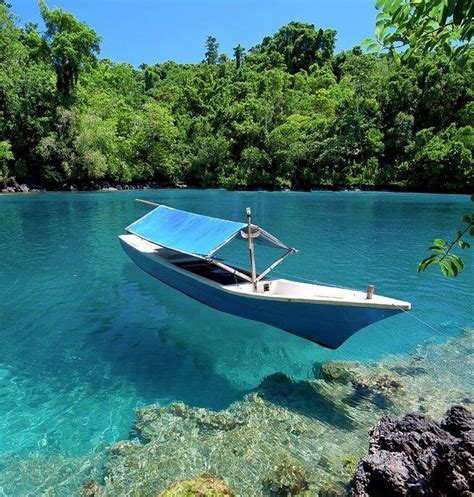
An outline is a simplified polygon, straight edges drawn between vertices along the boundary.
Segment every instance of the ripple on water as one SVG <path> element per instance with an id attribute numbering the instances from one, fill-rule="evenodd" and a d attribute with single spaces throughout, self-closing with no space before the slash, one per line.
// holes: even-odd
<path id="1" fill-rule="evenodd" d="M 115 236 L 147 209 L 133 202 L 136 192 L 115 192 L 111 194 L 95 193 L 6 196 L 0 197 L 0 431 L 0 480 L 7 495 L 35 495 L 35 484 L 51 495 L 71 495 L 70 489 L 92 475 L 97 475 L 107 446 L 128 436 L 137 408 L 154 403 L 165 405 L 178 400 L 192 406 L 221 409 L 240 399 L 259 384 L 264 377 L 280 371 L 299 381 L 311 377 L 314 364 L 337 359 L 373 362 L 393 353 L 405 354 L 434 336 L 404 315 L 368 327 L 336 351 L 328 351 L 275 329 L 218 313 L 166 288 L 139 271 L 123 254 Z M 360 288 L 374 282 L 376 291 L 413 302 L 415 315 L 440 326 L 445 334 L 455 336 L 461 327 L 472 326 L 473 290 L 472 253 L 465 253 L 468 270 L 454 282 L 432 272 L 419 276 L 414 269 L 429 240 L 440 235 L 448 237 L 469 204 L 468 196 L 316 193 L 287 194 L 213 191 L 157 191 L 142 192 L 140 196 L 177 207 L 215 216 L 239 219 L 247 205 L 253 206 L 257 221 L 302 251 L 283 267 L 284 273 Z M 322 424 L 319 430 L 331 433 L 334 452 L 347 434 Z M 300 441 L 305 455 L 313 451 L 322 460 L 321 450 Z M 56 472 L 64 465 L 65 485 Z M 41 475 L 50 467 L 50 476 L 41 483 Z M 353 397 L 344 400 L 350 408 Z"/>

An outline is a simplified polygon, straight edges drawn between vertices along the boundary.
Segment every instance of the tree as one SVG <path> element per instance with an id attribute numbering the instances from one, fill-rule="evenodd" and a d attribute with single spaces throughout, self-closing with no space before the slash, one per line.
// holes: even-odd
<path id="1" fill-rule="evenodd" d="M 458 129 L 454 124 L 438 134 L 432 128 L 424 129 L 417 134 L 407 151 L 412 154 L 411 163 L 413 172 L 411 176 L 411 183 L 417 187 L 421 185 L 430 190 L 435 191 L 439 190 L 441 185 L 446 192 L 455 189 L 454 185 L 463 184 L 468 191 L 474 189 L 474 128 L 469 126 Z"/>
<path id="2" fill-rule="evenodd" d="M 134 144 L 133 148 L 135 152 L 134 159 L 140 164 L 142 179 L 155 179 L 166 180 L 175 179 L 180 175 L 177 171 L 179 165 L 176 160 L 175 152 L 178 136 L 178 131 L 174 123 L 173 117 L 168 109 L 162 105 L 152 100 L 145 103 L 142 110 L 133 126 L 134 133 L 132 139 Z"/>
<path id="3" fill-rule="evenodd" d="M 233 49 L 234 51 L 234 56 L 236 65 L 236 69 L 239 70 L 240 69 L 242 65 L 245 52 L 245 48 L 239 44 Z"/>
<path id="4" fill-rule="evenodd" d="M 302 22 L 290 22 L 289 24 L 281 28 L 274 36 L 265 38 L 257 50 L 267 53 L 276 52 L 283 55 L 288 71 L 293 74 L 301 70 L 309 71 L 310 66 L 315 63 L 320 66 L 331 59 L 335 45 L 336 31 L 332 30 L 317 30 L 314 25 Z"/>
<path id="5" fill-rule="evenodd" d="M 219 54 L 218 50 L 219 48 L 219 44 L 216 38 L 212 36 L 208 36 L 206 42 L 205 62 L 210 65 L 216 65 L 218 60 Z"/>
<path id="6" fill-rule="evenodd" d="M 36 50 L 30 43 L 32 37 L 38 37 L 33 28 L 29 25 L 23 30 L 16 26 L 14 17 L 6 4 L 0 2 L 0 141 L 5 141 L 9 143 L 16 161 L 9 161 L 9 174 L 19 178 L 39 179 L 41 172 L 41 165 L 35 150 L 42 137 L 49 132 L 51 126 L 54 95 L 54 74 L 48 62 L 37 56 Z"/>
<path id="7" fill-rule="evenodd" d="M 34 24 L 19 25 L 7 5 L 0 0 L 0 134 L 2 169 L 19 180 L 52 183 L 103 181 L 144 181 L 183 182 L 197 186 L 224 186 L 230 188 L 290 186 L 298 188 L 355 184 L 406 187 L 428 190 L 465 191 L 472 182 L 474 73 L 468 64 L 462 71 L 441 51 L 413 57 L 413 64 L 397 64 L 391 56 L 362 53 L 358 47 L 333 56 L 335 31 L 320 29 L 304 22 L 291 22 L 246 52 L 240 44 L 234 48 L 234 61 L 219 55 L 217 39 L 209 37 L 205 62 L 197 64 L 164 63 L 135 67 L 105 59 L 95 62 L 97 35 L 67 12 L 42 6 L 48 28 L 42 34 Z"/>
<path id="8" fill-rule="evenodd" d="M 70 96 L 73 89 L 77 83 L 81 71 L 88 65 L 93 64 L 96 60 L 95 56 L 100 50 L 100 37 L 88 26 L 80 22 L 70 13 L 58 8 L 50 10 L 44 0 L 39 0 L 41 14 L 46 26 L 44 38 L 49 48 L 51 61 L 57 76 L 57 89 L 59 94 L 66 98 Z"/>
<path id="9" fill-rule="evenodd" d="M 11 161 L 13 161 L 14 157 L 13 153 L 11 151 L 11 146 L 9 142 L 4 140 L 5 141 L 0 141 L 0 180 L 8 177 L 9 173 L 9 169 L 8 166 Z"/>
<path id="10" fill-rule="evenodd" d="M 379 11 L 376 23 L 376 40 L 369 39 L 364 41 L 364 45 L 371 50 L 388 49 L 395 58 L 399 58 L 398 50 L 402 48 L 408 48 L 401 53 L 401 58 L 406 61 L 411 59 L 417 54 L 425 54 L 433 50 L 443 50 L 448 57 L 456 59 L 461 65 L 465 65 L 472 54 L 473 46 L 471 42 L 474 32 L 474 3 L 470 0 L 376 0 L 376 7 Z"/>
<path id="11" fill-rule="evenodd" d="M 273 129 L 269 134 L 267 138 L 267 145 L 269 154 L 272 160 L 273 170 L 277 185 L 288 187 L 293 186 L 299 188 L 307 187 L 312 181 L 308 177 L 309 171 L 307 167 L 307 158 L 306 135 L 305 133 L 308 120 L 305 116 L 294 115 L 289 117 L 285 123 Z"/>

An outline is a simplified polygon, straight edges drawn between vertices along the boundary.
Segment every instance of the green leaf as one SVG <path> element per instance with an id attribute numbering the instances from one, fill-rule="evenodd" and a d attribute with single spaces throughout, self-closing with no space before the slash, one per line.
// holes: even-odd
<path id="1" fill-rule="evenodd" d="M 447 1 L 443 7 L 443 8 L 440 20 L 440 24 L 444 25 L 449 15 L 449 4 Z"/>
<path id="2" fill-rule="evenodd" d="M 458 268 L 459 272 L 463 271 L 464 269 L 464 263 L 462 259 L 459 256 L 452 254 L 449 255 L 449 260 Z"/>
<path id="3" fill-rule="evenodd" d="M 453 52 L 452 49 L 451 45 L 448 43 L 446 42 L 442 44 L 443 50 L 446 56 L 449 58 L 451 57 Z"/>
<path id="4" fill-rule="evenodd" d="M 469 224 L 472 224 L 474 221 L 474 215 L 467 214 L 462 217 L 463 221 Z"/>
<path id="5" fill-rule="evenodd" d="M 400 55 L 396 49 L 392 47 L 390 50 L 390 53 L 393 58 L 394 62 L 398 65 L 400 64 L 401 58 L 400 60 Z"/>
<path id="6" fill-rule="evenodd" d="M 388 21 L 391 19 L 391 16 L 384 12 L 379 12 L 376 17 L 376 23 Z"/>
<path id="7" fill-rule="evenodd" d="M 447 245 L 448 245 L 446 241 L 442 239 L 435 239 L 433 242 L 433 243 L 436 247 L 441 248 L 447 247 Z"/>
<path id="8" fill-rule="evenodd" d="M 440 268 L 443 274 L 443 275 L 448 277 L 450 276 L 450 272 L 448 266 L 443 262 L 440 263 Z"/>
<path id="9" fill-rule="evenodd" d="M 459 240 L 458 243 L 459 247 L 462 249 L 470 248 L 470 244 L 468 242 L 461 240 Z"/>
<path id="10" fill-rule="evenodd" d="M 436 262 L 436 259 L 439 257 L 436 255 L 430 255 L 430 256 L 422 260 L 418 265 L 417 272 L 422 272 L 426 270 L 429 266 Z"/>
<path id="11" fill-rule="evenodd" d="M 368 50 L 370 50 L 370 48 L 368 48 L 374 44 L 374 43 L 377 44 L 376 40 L 375 40 L 372 38 L 367 38 L 363 40 L 362 40 L 360 44 L 360 46 L 367 49 Z"/>
<path id="12" fill-rule="evenodd" d="M 462 0 L 457 0 L 456 6 L 453 13 L 453 19 L 455 24 L 457 25 L 461 24 L 461 23 L 463 19 L 463 7 L 465 2 Z"/>
<path id="13" fill-rule="evenodd" d="M 448 277 L 453 277 L 457 275 L 457 270 L 456 268 L 456 273 L 451 262 L 447 260 L 444 260 L 439 262 L 441 270 L 444 275 Z"/>

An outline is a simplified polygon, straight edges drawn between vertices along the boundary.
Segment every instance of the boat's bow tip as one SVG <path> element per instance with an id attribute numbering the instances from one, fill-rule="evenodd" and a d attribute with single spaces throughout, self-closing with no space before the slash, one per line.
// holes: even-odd
<path id="1" fill-rule="evenodd" d="M 397 301 L 392 304 L 392 305 L 401 311 L 406 312 L 410 311 L 412 308 L 412 306 L 410 302 L 402 301 Z"/>

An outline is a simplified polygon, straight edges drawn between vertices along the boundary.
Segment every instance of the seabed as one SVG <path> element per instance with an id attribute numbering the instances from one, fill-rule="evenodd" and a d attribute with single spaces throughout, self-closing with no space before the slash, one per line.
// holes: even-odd
<path id="1" fill-rule="evenodd" d="M 283 374 L 275 374 L 266 378 L 256 390 L 224 411 L 214 412 L 177 403 L 166 407 L 152 406 L 139 409 L 130 439 L 111 446 L 105 468 L 105 478 L 98 495 L 111 496 L 127 495 L 140 496 L 154 496 L 173 481 L 208 474 L 221 478 L 237 493 L 244 496 L 273 495 L 280 484 L 284 487 L 285 467 L 288 467 L 289 479 L 296 474 L 306 482 L 299 495 L 342 495 L 352 475 L 358 460 L 367 453 L 368 437 L 367 432 L 386 411 L 401 416 L 410 411 L 420 411 L 435 419 L 441 419 L 452 404 L 472 405 L 473 365 L 472 330 L 444 345 L 426 344 L 409 357 L 394 357 L 372 365 L 350 362 L 330 362 L 314 366 L 314 379 L 295 381 Z"/>
<path id="2" fill-rule="evenodd" d="M 24 484 L 41 494 L 41 488 L 50 488 L 44 495 L 78 495 L 78 481 L 92 480 L 83 489 L 83 495 L 155 497 L 174 481 L 209 475 L 224 480 L 237 495 L 246 496 L 286 495 L 293 484 L 297 484 L 298 496 L 343 496 L 359 459 L 368 452 L 368 431 L 384 413 L 391 412 L 400 417 L 408 412 L 419 411 L 436 420 L 441 419 L 449 407 L 456 404 L 472 407 L 473 381 L 473 330 L 465 330 L 462 335 L 443 344 L 428 343 L 420 347 L 410 356 L 391 357 L 374 364 L 337 361 L 314 365 L 314 378 L 297 382 L 280 373 L 269 376 L 251 393 L 225 410 L 217 412 L 176 403 L 166 406 L 152 405 L 139 409 L 129 438 L 112 445 L 105 456 L 99 454 L 81 459 L 68 459 L 61 456 L 25 459 L 14 465 L 11 459 L 8 463 L 16 475 L 21 471 Z"/>

